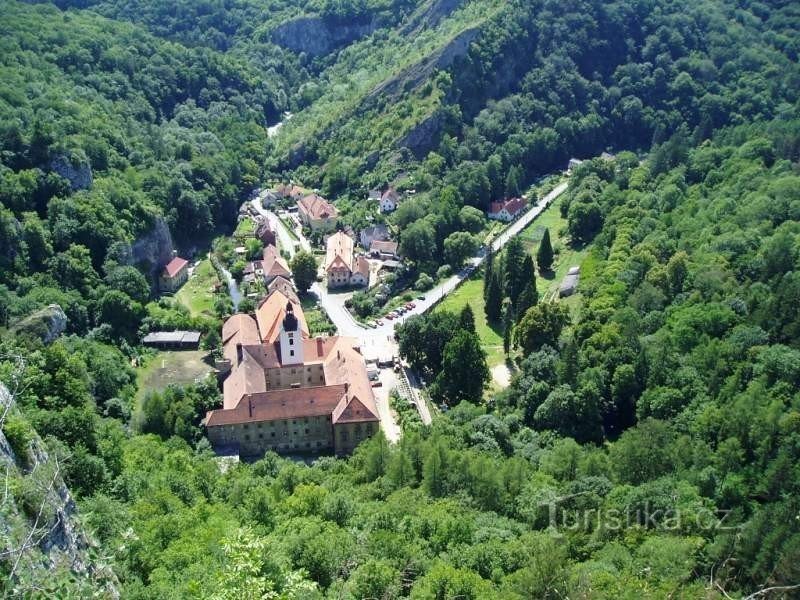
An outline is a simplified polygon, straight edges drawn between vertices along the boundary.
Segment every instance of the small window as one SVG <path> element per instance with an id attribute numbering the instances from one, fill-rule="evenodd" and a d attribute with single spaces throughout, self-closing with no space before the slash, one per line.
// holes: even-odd
<path id="1" fill-rule="evenodd" d="M 292 346 L 294 345 L 294 340 L 293 338 L 289 338 L 289 345 Z"/>
<path id="2" fill-rule="evenodd" d="M 245 437 L 245 440 L 249 441 L 250 440 L 250 436 L 251 435 L 247 434 L 243 437 Z"/>
<path id="3" fill-rule="evenodd" d="M 309 434 L 310 433 L 310 429 L 309 428 L 305 428 L 305 434 Z"/>
<path id="4" fill-rule="evenodd" d="M 294 350 L 290 350 L 290 356 L 293 357 L 294 355 Z M 294 373 L 294 370 L 293 371 Z"/>
<path id="5" fill-rule="evenodd" d="M 276 434 L 275 434 L 274 430 L 272 433 L 271 431 L 271 437 L 274 438 Z"/>

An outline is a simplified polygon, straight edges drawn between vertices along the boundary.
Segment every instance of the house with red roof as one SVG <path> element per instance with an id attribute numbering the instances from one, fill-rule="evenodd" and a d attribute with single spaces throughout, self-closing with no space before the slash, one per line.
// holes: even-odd
<path id="1" fill-rule="evenodd" d="M 337 209 L 329 202 L 324 198 L 315 193 L 306 196 L 297 202 L 299 218 L 303 224 L 309 227 L 314 231 L 331 231 L 336 228 L 338 213 Z"/>
<path id="2" fill-rule="evenodd" d="M 524 198 L 519 197 L 491 203 L 490 209 L 487 216 L 490 219 L 508 222 L 515 220 L 527 207 L 527 202 Z"/>
<path id="3" fill-rule="evenodd" d="M 188 279 L 188 261 L 182 258 L 176 256 L 170 262 L 166 264 L 159 277 L 159 288 L 161 292 L 175 293 Z"/>

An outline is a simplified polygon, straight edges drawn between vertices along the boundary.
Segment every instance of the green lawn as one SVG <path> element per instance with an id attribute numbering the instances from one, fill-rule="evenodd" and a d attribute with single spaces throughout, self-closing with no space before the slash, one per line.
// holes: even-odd
<path id="1" fill-rule="evenodd" d="M 505 359 L 503 347 L 502 331 L 500 327 L 491 327 L 487 322 L 484 310 L 483 287 L 482 275 L 476 275 L 450 294 L 437 306 L 435 310 L 448 310 L 457 313 L 461 311 L 466 304 L 470 305 L 474 313 L 477 332 L 484 350 L 487 354 L 487 360 L 490 368 L 503 363 Z"/>
<path id="2" fill-rule="evenodd" d="M 299 296 L 303 311 L 311 336 L 335 333 L 335 328 L 325 312 L 317 303 L 316 297 L 309 294 Z"/>
<path id="3" fill-rule="evenodd" d="M 253 235 L 255 231 L 255 223 L 250 217 L 245 217 L 239 222 L 233 235 L 234 238 L 243 237 L 249 237 Z"/>
<path id="4" fill-rule="evenodd" d="M 186 306 L 193 316 L 207 315 L 213 317 L 214 296 L 213 291 L 219 280 L 210 260 L 206 258 L 200 262 L 187 282 L 175 295 L 177 301 Z"/>
<path id="5" fill-rule="evenodd" d="M 137 381 L 137 400 L 144 397 L 149 391 L 160 390 L 171 384 L 186 385 L 201 379 L 212 371 L 212 367 L 203 361 L 207 351 L 199 350 L 195 351 L 160 351 L 153 356 L 147 358 L 144 364 L 136 369 Z"/>
<path id="6" fill-rule="evenodd" d="M 571 266 L 581 266 L 587 255 L 586 248 L 571 248 L 568 244 L 567 220 L 560 215 L 560 207 L 563 197 L 562 195 L 545 210 L 545 211 L 520 233 L 520 238 L 528 252 L 532 254 L 534 258 L 545 229 L 549 229 L 555 255 L 554 257 L 553 272 L 545 275 L 538 275 L 537 285 L 540 296 L 545 299 L 556 292 L 563 278 Z"/>

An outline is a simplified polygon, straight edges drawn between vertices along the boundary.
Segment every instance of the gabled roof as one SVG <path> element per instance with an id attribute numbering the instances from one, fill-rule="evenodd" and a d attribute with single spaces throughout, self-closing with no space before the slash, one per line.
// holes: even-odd
<path id="1" fill-rule="evenodd" d="M 525 199 L 517 197 L 499 202 L 495 202 L 491 203 L 489 214 L 499 214 L 504 208 L 510 215 L 515 215 L 525 208 L 527 204 Z"/>
<path id="2" fill-rule="evenodd" d="M 373 241 L 369 248 L 370 252 L 375 252 L 396 255 L 398 250 L 398 243 L 391 241 L 381 241 L 377 240 Z"/>
<path id="3" fill-rule="evenodd" d="M 298 198 L 304 196 L 304 191 L 300 187 L 295 185 L 291 185 L 281 184 L 275 190 L 276 195 L 284 198 L 289 197 L 296 197 Z"/>
<path id="4" fill-rule="evenodd" d="M 260 340 L 256 321 L 249 314 L 238 313 L 227 319 L 223 325 L 222 332 L 223 356 L 233 364 L 236 359 L 236 344 L 258 344 Z"/>
<path id="5" fill-rule="evenodd" d="M 243 395 L 236 405 L 229 409 L 208 411 L 205 421 L 206 426 L 214 426 L 264 421 L 285 420 L 300 417 L 309 417 L 331 415 L 345 395 L 345 384 L 314 387 L 256 392 Z"/>
<path id="6" fill-rule="evenodd" d="M 166 276 L 171 278 L 174 277 L 183 269 L 188 265 L 188 261 L 182 258 L 178 257 L 174 257 L 170 262 L 165 265 L 164 269 L 164 273 Z"/>
<path id="7" fill-rule="evenodd" d="M 298 201 L 298 207 L 300 211 L 305 213 L 313 219 L 323 219 L 336 217 L 338 213 L 335 207 L 324 198 L 315 193 L 306 196 Z"/>
<path id="8" fill-rule="evenodd" d="M 355 396 L 351 398 L 344 398 L 337 406 L 333 413 L 333 424 L 359 422 L 371 422 L 378 421 L 379 417 L 366 406 L 359 398 Z"/>
<path id="9" fill-rule="evenodd" d="M 370 266 L 368 260 L 363 256 L 358 256 L 356 263 L 356 267 L 354 271 L 359 273 L 369 282 L 369 278 Z"/>
<path id="10" fill-rule="evenodd" d="M 353 263 L 354 240 L 343 232 L 338 232 L 328 237 L 326 244 L 326 251 L 325 270 L 328 271 L 335 268 L 345 268 L 352 271 Z"/>
<path id="11" fill-rule="evenodd" d="M 256 311 L 256 318 L 258 325 L 261 341 L 265 343 L 272 343 L 278 338 L 280 331 L 280 324 L 285 316 L 287 302 L 293 301 L 279 290 L 274 290 L 266 297 L 258 307 Z M 309 337 L 309 329 L 301 306 L 299 302 L 292 302 L 294 315 L 299 321 L 301 332 L 305 337 Z"/>
<path id="12" fill-rule="evenodd" d="M 399 199 L 399 196 L 395 189 L 390 187 L 382 194 L 381 199 L 382 201 L 385 200 L 397 203 Z"/>
<path id="13" fill-rule="evenodd" d="M 289 279 L 281 275 L 277 275 L 267 286 L 268 293 L 277 290 L 281 292 L 295 304 L 299 304 L 299 299 L 292 283 Z"/>
<path id="14" fill-rule="evenodd" d="M 262 265 L 265 277 L 274 277 L 281 276 L 287 278 L 291 277 L 291 270 L 286 262 L 273 245 L 264 246 Z"/>

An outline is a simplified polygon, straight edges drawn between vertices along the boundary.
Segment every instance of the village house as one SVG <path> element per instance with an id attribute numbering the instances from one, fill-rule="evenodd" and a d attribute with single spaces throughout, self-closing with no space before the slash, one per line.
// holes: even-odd
<path id="1" fill-rule="evenodd" d="M 261 277 L 267 287 L 275 278 L 280 277 L 287 279 L 291 279 L 291 271 L 289 266 L 273 244 L 264 247 L 262 260 L 258 260 L 249 262 L 245 265 L 244 274 L 245 281 L 251 282 Z"/>
<path id="2" fill-rule="evenodd" d="M 487 216 L 490 219 L 507 222 L 513 221 L 524 211 L 527 206 L 527 201 L 523 198 L 513 198 L 498 202 L 492 202 Z"/>
<path id="3" fill-rule="evenodd" d="M 380 210 L 384 213 L 389 213 L 394 211 L 397 207 L 400 201 L 400 197 L 394 188 L 389 187 L 382 195 L 380 199 Z"/>
<path id="4" fill-rule="evenodd" d="M 391 238 L 388 228 L 385 224 L 379 224 L 366 227 L 359 232 L 359 240 L 362 247 L 366 250 L 368 250 L 374 241 L 389 241 Z"/>
<path id="5" fill-rule="evenodd" d="M 328 237 L 326 244 L 326 256 L 324 267 L 327 278 L 328 288 L 334 288 L 350 286 L 366 286 L 369 282 L 369 263 L 364 256 L 356 256 L 354 250 L 354 239 L 343 232 L 338 232 Z"/>
<path id="6" fill-rule="evenodd" d="M 299 303 L 299 299 L 292 281 L 285 277 L 278 274 L 267 286 L 268 293 L 277 290 L 281 291 L 286 296 L 295 303 Z"/>
<path id="7" fill-rule="evenodd" d="M 574 169 L 583 163 L 583 160 L 575 158 L 571 158 L 568 162 L 567 168 L 566 170 L 567 174 L 571 174 Z"/>
<path id="8" fill-rule="evenodd" d="M 188 261 L 179 257 L 174 257 L 170 262 L 166 264 L 159 277 L 159 288 L 161 292 L 168 292 L 173 293 L 179 289 L 188 279 Z"/>
<path id="9" fill-rule="evenodd" d="M 378 189 L 373 189 L 369 191 L 368 196 L 368 201 L 375 201 L 379 202 L 381 198 L 382 194 L 382 192 Z"/>
<path id="10" fill-rule="evenodd" d="M 255 235 L 257 239 L 259 239 L 264 246 L 270 245 L 275 246 L 277 242 L 276 239 L 276 234 L 269 222 L 266 218 L 260 216 L 255 229 Z"/>
<path id="11" fill-rule="evenodd" d="M 325 199 L 317 194 L 311 194 L 304 197 L 297 202 L 299 218 L 303 224 L 311 228 L 312 231 L 331 231 L 335 229 L 337 224 L 338 212 L 334 206 Z"/>
<path id="12" fill-rule="evenodd" d="M 377 259 L 390 260 L 395 260 L 399 258 L 398 251 L 398 243 L 391 241 L 384 241 L 374 240 L 369 248 L 369 252 L 370 256 Z"/>
<path id="13" fill-rule="evenodd" d="M 309 452 L 332 451 L 338 455 L 349 454 L 362 441 L 378 431 L 379 417 L 365 362 L 354 339 L 342 337 L 310 338 L 301 306 L 293 302 L 276 290 L 258 308 L 255 319 L 248 315 L 233 315 L 223 326 L 223 354 L 230 363 L 230 373 L 223 384 L 223 408 L 208 411 L 203 422 L 210 442 L 217 450 L 233 450 L 246 457 L 257 457 L 270 450 L 278 452 Z"/>

